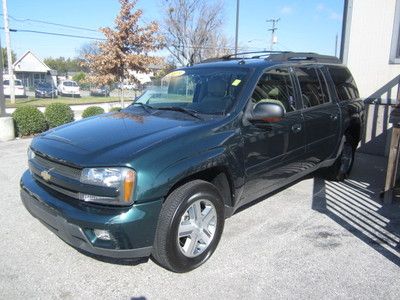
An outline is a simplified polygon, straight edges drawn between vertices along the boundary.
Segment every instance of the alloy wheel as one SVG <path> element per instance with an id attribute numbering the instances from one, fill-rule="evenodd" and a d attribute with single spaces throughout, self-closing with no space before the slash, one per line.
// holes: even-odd
<path id="1" fill-rule="evenodd" d="M 208 200 L 202 199 L 194 202 L 188 207 L 182 216 L 179 225 L 177 239 L 178 246 L 184 256 L 192 258 L 196 257 L 203 253 L 209 246 L 213 240 L 217 226 L 217 215 L 216 210 L 212 202 Z"/>

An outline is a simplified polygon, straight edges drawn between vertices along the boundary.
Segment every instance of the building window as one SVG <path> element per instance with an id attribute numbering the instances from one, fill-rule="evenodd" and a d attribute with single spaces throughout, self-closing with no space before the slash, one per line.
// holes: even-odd
<path id="1" fill-rule="evenodd" d="M 400 0 L 396 0 L 396 4 L 394 20 L 393 29 L 392 39 L 390 55 L 390 63 L 399 64 L 400 64 Z"/>

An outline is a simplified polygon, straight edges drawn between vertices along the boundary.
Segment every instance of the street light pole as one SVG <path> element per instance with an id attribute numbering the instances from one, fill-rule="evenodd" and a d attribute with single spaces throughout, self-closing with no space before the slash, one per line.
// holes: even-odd
<path id="1" fill-rule="evenodd" d="M 235 55 L 237 55 L 238 51 L 238 35 L 239 19 L 239 2 L 241 1 L 237 0 L 236 15 L 236 24 L 235 41 Z"/>
<path id="2" fill-rule="evenodd" d="M 15 103 L 15 99 L 14 80 L 13 67 L 11 49 L 10 34 L 8 18 L 7 1 L 8 0 L 2 0 L 3 8 L 3 15 L 4 23 L 5 37 L 7 53 L 8 71 L 9 77 L 10 95 L 10 99 L 11 103 Z"/>

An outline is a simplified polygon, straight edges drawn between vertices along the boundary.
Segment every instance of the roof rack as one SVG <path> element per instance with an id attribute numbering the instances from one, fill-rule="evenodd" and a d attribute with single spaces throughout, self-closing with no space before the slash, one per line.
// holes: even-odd
<path id="1" fill-rule="evenodd" d="M 319 54 L 310 52 L 284 52 L 286 53 L 274 54 L 270 55 L 267 59 L 273 61 L 312 61 L 326 63 L 340 63 L 342 62 L 338 58 L 334 56 L 324 55 Z"/>
<path id="2" fill-rule="evenodd" d="M 252 51 L 250 52 L 241 52 L 234 54 L 228 54 L 220 57 L 216 57 L 203 60 L 199 63 L 205 63 L 217 61 L 230 60 L 239 60 L 253 58 L 259 58 L 262 56 L 268 56 L 272 54 L 280 54 L 287 53 L 289 52 L 277 51 Z M 258 54 L 256 55 L 250 56 L 248 56 L 252 54 Z"/>
<path id="3" fill-rule="evenodd" d="M 302 52 L 280 51 L 254 51 L 252 52 L 243 52 L 235 54 L 230 54 L 220 57 L 212 58 L 201 61 L 200 63 L 205 63 L 218 61 L 231 60 L 239 60 L 260 58 L 265 57 L 265 60 L 274 61 L 310 61 L 326 63 L 342 63 L 337 57 L 325 55 L 322 55 L 310 52 Z"/>

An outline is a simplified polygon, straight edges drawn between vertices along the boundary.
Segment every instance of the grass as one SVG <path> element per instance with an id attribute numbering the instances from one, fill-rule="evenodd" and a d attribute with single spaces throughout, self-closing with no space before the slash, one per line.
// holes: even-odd
<path id="1" fill-rule="evenodd" d="M 59 97 L 54 99 L 48 98 L 44 99 L 40 98 L 27 97 L 29 98 L 16 98 L 15 104 L 11 104 L 9 99 L 6 100 L 6 108 L 14 108 L 26 105 L 32 105 L 37 107 L 42 106 L 47 106 L 52 103 L 64 103 L 69 105 L 86 104 L 94 104 L 114 102 L 120 102 L 119 97 L 95 97 L 90 96 L 86 97 L 77 98 L 67 97 Z M 133 100 L 126 98 L 124 102 L 129 102 Z"/>

